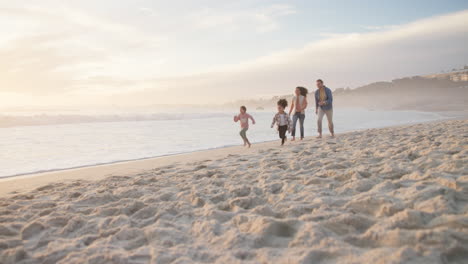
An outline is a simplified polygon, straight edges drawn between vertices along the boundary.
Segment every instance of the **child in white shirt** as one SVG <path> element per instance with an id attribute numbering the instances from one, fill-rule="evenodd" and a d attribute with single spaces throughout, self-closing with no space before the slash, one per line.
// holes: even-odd
<path id="1" fill-rule="evenodd" d="M 286 136 L 286 132 L 287 130 L 290 134 L 291 132 L 291 120 L 289 116 L 285 111 L 287 107 L 288 103 L 286 99 L 281 99 L 277 102 L 278 112 L 274 117 L 271 125 L 272 129 L 274 127 L 275 123 L 277 124 L 279 133 L 279 137 L 281 138 L 281 145 L 283 146 L 286 140 L 287 140 Z"/>

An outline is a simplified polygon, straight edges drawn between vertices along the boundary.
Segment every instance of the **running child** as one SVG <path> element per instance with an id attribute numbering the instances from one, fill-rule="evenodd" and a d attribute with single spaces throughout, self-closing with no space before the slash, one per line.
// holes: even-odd
<path id="1" fill-rule="evenodd" d="M 247 144 L 250 149 L 251 145 L 246 135 L 246 133 L 249 127 L 249 121 L 247 120 L 251 119 L 252 120 L 252 124 L 255 124 L 255 121 L 253 117 L 247 113 L 246 112 L 247 110 L 245 106 L 241 106 L 240 109 L 240 114 L 235 116 L 234 117 L 234 122 L 236 122 L 240 121 L 241 130 L 240 133 L 239 133 L 244 142 L 244 146 L 247 146 Z"/>
<path id="2" fill-rule="evenodd" d="M 286 107 L 287 108 L 288 104 L 287 100 L 283 99 L 281 99 L 277 102 L 278 112 L 274 117 L 271 126 L 272 129 L 276 123 L 278 127 L 279 135 L 281 139 L 281 145 L 282 147 L 287 139 L 286 136 L 286 132 L 287 130 L 290 134 L 291 132 L 291 120 L 289 116 L 285 111 Z"/>

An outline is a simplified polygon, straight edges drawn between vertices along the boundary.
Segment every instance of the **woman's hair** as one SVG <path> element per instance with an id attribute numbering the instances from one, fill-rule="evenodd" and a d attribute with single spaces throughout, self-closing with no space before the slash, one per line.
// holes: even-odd
<path id="1" fill-rule="evenodd" d="M 298 86 L 297 89 L 299 89 L 301 95 L 305 97 L 306 97 L 308 93 L 308 89 L 304 87 Z"/>
<path id="2" fill-rule="evenodd" d="M 247 111 L 246 107 L 244 106 L 239 107 L 245 111 Z"/>
<path id="3" fill-rule="evenodd" d="M 288 105 L 288 103 L 286 99 L 280 99 L 277 103 L 277 105 L 279 105 L 283 107 L 284 108 L 286 108 Z"/>

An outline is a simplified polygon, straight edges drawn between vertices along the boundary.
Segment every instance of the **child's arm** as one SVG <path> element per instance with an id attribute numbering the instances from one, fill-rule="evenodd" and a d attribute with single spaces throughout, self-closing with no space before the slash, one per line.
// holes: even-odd
<path id="1" fill-rule="evenodd" d="M 273 128 L 276 122 L 276 114 L 273 118 L 272 125 L 271 123 L 271 128 Z"/>
<path id="2" fill-rule="evenodd" d="M 255 124 L 256 123 L 254 118 L 249 114 L 248 117 L 249 118 L 252 120 L 252 124 Z"/>
<path id="3" fill-rule="evenodd" d="M 234 118 L 234 122 L 238 122 L 240 120 L 239 115 L 235 115 Z"/>
<path id="4" fill-rule="evenodd" d="M 291 133 L 292 127 L 292 122 L 290 117 L 288 115 L 287 120 L 288 132 Z"/>

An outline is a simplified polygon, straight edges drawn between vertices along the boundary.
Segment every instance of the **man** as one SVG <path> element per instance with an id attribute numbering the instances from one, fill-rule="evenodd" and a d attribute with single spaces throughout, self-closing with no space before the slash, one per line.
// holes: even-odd
<path id="1" fill-rule="evenodd" d="M 326 115 L 328 123 L 329 130 L 333 138 L 334 136 L 333 113 L 333 108 L 332 101 L 333 103 L 332 91 L 328 87 L 324 86 L 323 81 L 319 78 L 316 82 L 318 89 L 315 93 L 316 109 L 316 114 L 318 115 L 318 119 L 317 123 L 319 136 L 317 137 L 322 139 L 322 122 L 324 115 Z"/>

